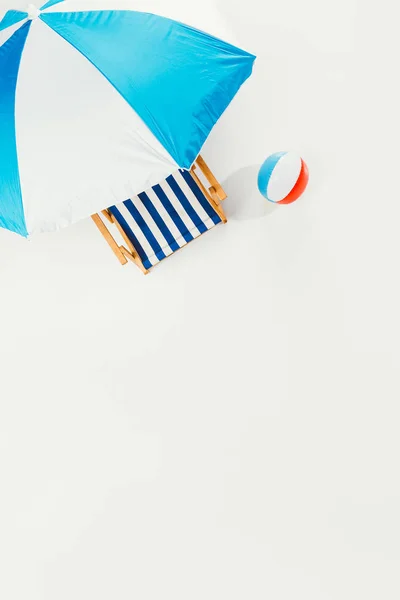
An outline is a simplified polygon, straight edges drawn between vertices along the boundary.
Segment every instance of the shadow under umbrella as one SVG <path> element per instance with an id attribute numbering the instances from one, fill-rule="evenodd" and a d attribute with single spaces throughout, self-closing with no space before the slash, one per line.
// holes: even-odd
<path id="1" fill-rule="evenodd" d="M 222 185 L 228 196 L 228 201 L 224 206 L 225 211 L 228 219 L 239 220 L 252 220 L 262 218 L 271 214 L 276 210 L 277 206 L 272 203 L 267 201 L 259 192 L 257 183 L 258 179 L 259 165 L 251 165 L 243 168 L 232 174 Z"/>

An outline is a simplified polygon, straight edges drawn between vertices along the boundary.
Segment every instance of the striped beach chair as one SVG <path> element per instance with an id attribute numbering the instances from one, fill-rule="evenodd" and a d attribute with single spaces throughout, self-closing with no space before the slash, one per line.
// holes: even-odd
<path id="1" fill-rule="evenodd" d="M 161 183 L 135 197 L 91 217 L 122 265 L 131 260 L 146 274 L 157 264 L 193 240 L 220 223 L 227 222 L 221 203 L 226 198 L 226 194 L 202 158 L 200 156 L 190 171 L 178 170 Z M 121 244 L 114 237 L 117 233 L 121 239 Z M 110 225 L 114 227 L 114 236 L 110 230 Z"/>

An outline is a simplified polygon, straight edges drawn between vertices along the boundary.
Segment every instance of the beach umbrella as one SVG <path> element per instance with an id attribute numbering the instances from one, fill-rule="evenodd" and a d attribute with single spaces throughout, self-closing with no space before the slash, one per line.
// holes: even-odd
<path id="1" fill-rule="evenodd" d="M 39 8 L 29 4 L 26 8 L 17 0 L 0 22 L 0 226 L 24 236 L 37 232 L 57 230 L 139 193 L 160 182 L 177 169 L 190 169 L 215 124 L 251 73 L 255 57 L 225 39 L 230 39 L 209 10 L 209 4 L 166 0 L 95 1 L 51 0 Z"/>

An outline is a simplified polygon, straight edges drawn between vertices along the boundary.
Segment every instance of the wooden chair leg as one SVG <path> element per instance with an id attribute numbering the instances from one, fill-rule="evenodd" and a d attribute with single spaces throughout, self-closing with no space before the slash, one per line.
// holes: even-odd
<path id="1" fill-rule="evenodd" d="M 101 211 L 104 217 L 112 224 L 114 223 L 113 218 L 111 212 L 107 209 Z"/>
<path id="2" fill-rule="evenodd" d="M 197 164 L 211 185 L 214 189 L 219 199 L 223 202 L 227 197 L 227 195 L 218 181 L 200 154 L 196 161 Z"/>
<path id="3" fill-rule="evenodd" d="M 135 256 L 126 248 L 124 246 L 120 246 L 125 256 L 132 262 L 141 270 L 144 275 L 150 274 L 150 270 L 146 269 L 143 264 L 139 257 L 137 255 Z"/>
<path id="4" fill-rule="evenodd" d="M 103 236 L 111 248 L 121 265 L 127 264 L 127 259 L 119 246 L 103 222 L 101 218 L 98 214 L 94 214 L 96 215 L 92 215 L 92 219 Z"/>
<path id="5" fill-rule="evenodd" d="M 196 183 L 202 191 L 206 198 L 209 202 L 215 211 L 220 217 L 223 223 L 225 224 L 227 223 L 227 219 L 221 204 L 221 202 L 216 192 L 214 187 L 211 187 L 207 190 L 197 175 L 194 169 L 192 169 L 191 174 Z"/>
<path id="6" fill-rule="evenodd" d="M 150 272 L 145 267 L 132 243 L 124 230 L 117 220 L 111 215 L 112 222 L 116 225 L 120 233 L 128 247 L 121 246 L 121 250 L 126 258 L 135 263 L 146 276 Z"/>
<path id="7" fill-rule="evenodd" d="M 116 225 L 127 243 L 130 249 L 128 249 L 124 246 L 119 246 L 98 214 L 92 215 L 92 219 L 122 265 L 127 264 L 128 259 L 136 264 L 144 274 L 148 274 L 150 272 L 144 266 L 127 236 L 109 211 L 102 211 L 102 213 L 111 223 Z"/>
<path id="8" fill-rule="evenodd" d="M 213 201 L 213 206 L 216 211 L 219 215 L 225 225 L 227 222 L 227 218 L 224 211 L 220 200 L 219 197 L 213 187 L 211 187 L 210 190 L 210 194 Z"/>

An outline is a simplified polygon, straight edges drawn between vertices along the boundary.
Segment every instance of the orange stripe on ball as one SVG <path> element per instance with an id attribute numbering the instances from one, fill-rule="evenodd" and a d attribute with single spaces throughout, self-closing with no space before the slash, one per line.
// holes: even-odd
<path id="1" fill-rule="evenodd" d="M 292 203 L 298 199 L 304 192 L 308 184 L 309 180 L 309 173 L 308 168 L 305 162 L 301 158 L 302 166 L 301 171 L 298 180 L 293 188 L 286 198 L 276 203 L 279 204 L 285 205 Z"/>

